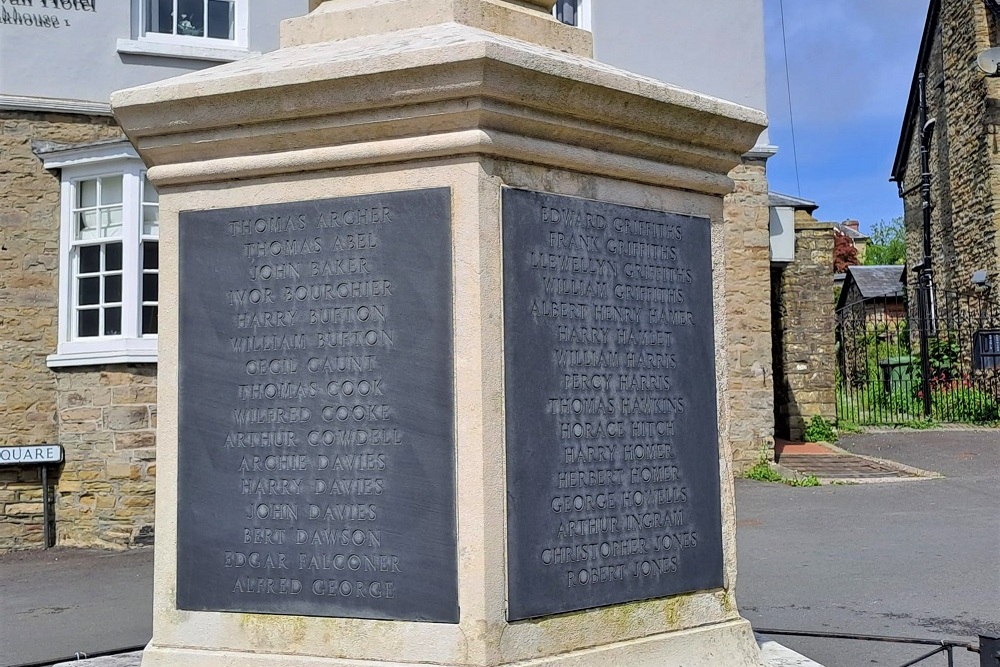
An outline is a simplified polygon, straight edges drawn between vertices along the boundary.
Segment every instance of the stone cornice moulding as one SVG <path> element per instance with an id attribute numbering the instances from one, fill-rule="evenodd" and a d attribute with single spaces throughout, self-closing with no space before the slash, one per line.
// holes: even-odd
<path id="1" fill-rule="evenodd" d="M 47 113 L 61 113 L 83 115 L 112 116 L 111 104 L 107 103 L 68 99 L 45 98 L 0 94 L 0 110 L 9 111 L 21 111 Z"/>
<path id="2" fill-rule="evenodd" d="M 664 184 L 661 176 L 651 178 L 647 166 L 626 177 L 620 167 L 631 159 L 687 172 L 688 176 L 671 180 L 681 187 L 717 193 L 727 174 L 755 144 L 767 120 L 762 112 L 685 90 L 583 58 L 457 24 L 446 24 L 428 28 L 287 49 L 112 95 L 116 117 L 150 168 L 150 178 L 159 185 L 183 183 L 185 178 L 214 180 L 212 164 L 232 178 L 264 176 L 259 165 L 268 164 L 267 176 L 309 168 L 324 169 L 365 164 L 361 144 L 374 164 L 415 159 L 428 154 L 409 143 L 388 143 L 411 138 L 428 142 L 437 134 L 478 137 L 457 142 L 456 150 L 516 159 L 509 136 L 557 148 L 534 151 L 538 164 L 568 167 L 569 154 L 582 151 L 589 156 L 576 170 L 602 172 L 602 162 L 617 163 L 618 178 Z M 405 147 L 404 156 L 390 156 L 390 146 Z M 346 161 L 316 156 L 355 154 Z M 237 168 L 242 157 L 252 158 L 244 172 Z"/>
<path id="3" fill-rule="evenodd" d="M 734 185 L 729 177 L 713 172 L 521 136 L 486 130 L 467 130 L 461 132 L 306 149 L 298 151 L 224 158 L 151 167 L 148 172 L 149 178 L 159 187 L 229 181 L 236 179 L 263 178 L 296 172 L 330 170 L 465 156 L 481 155 L 654 185 L 721 195 L 731 192 Z"/>
<path id="4" fill-rule="evenodd" d="M 264 164 L 275 154 L 296 154 L 306 150 L 367 145 L 374 158 L 384 153 L 377 143 L 421 137 L 429 143 L 444 135 L 476 130 L 491 136 L 522 136 L 554 146 L 574 147 L 590 150 L 590 161 L 602 154 L 636 158 L 651 162 L 666 162 L 710 172 L 726 173 L 739 158 L 737 154 L 657 136 L 630 128 L 597 123 L 482 98 L 471 97 L 442 102 L 390 108 L 374 112 L 358 112 L 215 130 L 205 130 L 142 140 L 140 146 L 156 165 L 205 160 L 215 163 L 220 159 L 250 156 Z M 482 152 L 499 156 L 491 142 L 482 143 Z M 406 148 L 408 159 L 417 159 L 421 149 Z M 599 160 L 595 166 L 583 165 L 600 170 L 602 164 Z M 163 173 L 154 167 L 153 175 Z M 294 159 L 304 169 L 306 164 Z"/>

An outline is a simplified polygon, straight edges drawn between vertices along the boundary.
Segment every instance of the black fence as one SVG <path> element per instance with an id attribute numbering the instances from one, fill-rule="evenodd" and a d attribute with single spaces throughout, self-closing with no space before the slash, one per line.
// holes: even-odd
<path id="1" fill-rule="evenodd" d="M 1000 639 L 994 635 L 980 635 L 978 644 L 949 640 L 913 638 L 851 633 L 839 633 L 755 628 L 755 632 L 764 635 L 801 637 L 821 639 L 837 639 L 919 646 L 929 646 L 936 647 L 914 659 L 908 661 L 898 667 L 911 667 L 928 661 L 936 656 L 943 655 L 949 667 L 954 667 L 956 650 L 979 653 L 980 667 L 1000 667 Z"/>
<path id="2" fill-rule="evenodd" d="M 987 423 L 1000 420 L 1000 306 L 989 291 L 964 294 L 940 291 L 928 299 L 919 298 L 918 308 L 911 308 L 903 296 L 866 299 L 850 303 L 837 311 L 837 411 L 839 421 L 860 425 L 897 425 L 928 421 L 966 423 Z"/>

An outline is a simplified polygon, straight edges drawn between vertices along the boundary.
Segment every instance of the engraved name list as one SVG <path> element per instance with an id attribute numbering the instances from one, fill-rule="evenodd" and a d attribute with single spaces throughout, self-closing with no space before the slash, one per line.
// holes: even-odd
<path id="1" fill-rule="evenodd" d="M 451 341 L 450 192 L 440 189 L 181 214 L 178 605 L 186 609 L 454 622 L 458 621 L 454 494 L 454 452 Z"/>
<path id="2" fill-rule="evenodd" d="M 509 617 L 518 619 L 713 588 L 722 586 L 722 563 L 709 220 L 521 190 L 505 189 L 503 199 L 510 598 Z"/>

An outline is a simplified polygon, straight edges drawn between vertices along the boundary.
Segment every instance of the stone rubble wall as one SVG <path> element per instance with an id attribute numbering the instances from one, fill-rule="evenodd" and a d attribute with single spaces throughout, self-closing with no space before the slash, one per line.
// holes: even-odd
<path id="1" fill-rule="evenodd" d="M 806 426 L 813 416 L 820 416 L 832 422 L 836 420 L 836 378 L 835 311 L 833 281 L 834 232 L 832 224 L 818 222 L 803 211 L 797 211 L 795 218 L 795 260 L 782 269 L 775 269 L 772 274 L 773 285 L 774 361 L 776 383 L 775 402 L 776 435 L 797 441 L 802 438 Z"/>
<path id="2" fill-rule="evenodd" d="M 29 467 L 7 466 L 0 468 L 0 553 L 17 549 L 37 548 L 44 545 L 43 511 L 40 468 L 36 466 Z"/>
<path id="3" fill-rule="evenodd" d="M 120 131 L 111 118 L 0 111 L 0 294 L 0 445 L 53 443 L 58 435 L 56 416 L 55 379 L 45 360 L 47 355 L 55 352 L 57 341 L 60 186 L 59 176 L 45 170 L 40 159 L 32 152 L 32 141 L 82 143 L 122 136 Z"/>
<path id="4" fill-rule="evenodd" d="M 0 110 L 0 314 L 0 445 L 62 443 L 66 452 L 66 463 L 50 469 L 50 480 L 57 485 L 55 509 L 58 544 L 122 547 L 143 542 L 151 534 L 155 412 L 155 365 L 97 369 L 49 369 L 45 358 L 57 348 L 60 175 L 46 171 L 32 149 L 32 140 L 76 144 L 123 136 L 112 118 Z M 38 469 L 34 467 L 0 467 L 0 553 L 16 549 L 39 548 L 43 543 L 42 494 Z"/>
<path id="5" fill-rule="evenodd" d="M 745 158 L 743 164 L 728 174 L 735 182 L 735 191 L 724 199 L 726 263 L 726 292 L 729 393 L 725 398 L 729 408 L 719 418 L 729 420 L 729 436 L 734 458 L 734 471 L 737 475 L 763 457 L 773 458 L 774 442 L 774 425 L 773 414 L 774 396 L 771 341 L 769 207 L 765 159 Z"/>
<path id="6" fill-rule="evenodd" d="M 156 377 L 156 365 L 144 364 L 131 366 L 120 365 L 98 368 L 63 369 L 57 375 L 61 440 L 66 452 L 66 462 L 58 483 L 57 539 L 60 545 L 118 548 L 151 543 L 153 537 L 155 477 Z"/>
<path id="7" fill-rule="evenodd" d="M 984 3 L 944 0 L 927 65 L 928 117 L 936 120 L 931 146 L 930 163 L 932 190 L 931 242 L 935 284 L 939 290 L 967 292 L 972 288 L 971 277 L 975 270 L 986 269 L 993 284 L 1000 282 L 1000 243 L 997 237 L 1000 226 L 997 214 L 1000 209 L 1000 114 L 995 110 L 1000 99 L 1000 83 L 988 79 L 974 65 L 976 54 L 992 46 L 990 18 Z M 919 128 L 914 127 L 903 184 L 904 190 L 913 190 L 904 197 L 908 263 L 911 267 L 922 259 L 923 217 L 920 182 Z M 916 317 L 916 274 L 911 272 L 908 283 L 911 317 Z"/>

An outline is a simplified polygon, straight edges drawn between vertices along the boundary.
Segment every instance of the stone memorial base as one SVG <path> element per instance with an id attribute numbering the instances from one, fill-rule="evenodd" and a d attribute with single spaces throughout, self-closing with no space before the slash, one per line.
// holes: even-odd
<path id="1" fill-rule="evenodd" d="M 689 629 L 656 635 L 642 639 L 585 649 L 553 656 L 502 663 L 476 663 L 464 661 L 445 663 L 419 663 L 390 660 L 361 660 L 314 657 L 297 652 L 293 654 L 262 654 L 233 650 L 223 651 L 159 647 L 152 643 L 144 650 L 142 666 L 227 667 L 238 665 L 250 667 L 327 667 L 332 665 L 340 667 L 405 667 L 416 664 L 446 665 L 456 667 L 472 664 L 515 665 L 519 667 L 607 667 L 611 665 L 635 665 L 639 667 L 676 667 L 761 666 L 760 652 L 748 623 L 743 621 L 726 623 L 708 628 Z"/>
<path id="2" fill-rule="evenodd" d="M 735 514 L 725 406 L 716 404 L 726 385 L 722 197 L 733 186 L 725 175 L 754 143 L 763 115 L 531 43 L 533 34 L 574 35 L 527 3 L 462 1 L 441 23 L 325 41 L 331 15 L 380 3 L 343 0 L 295 23 L 280 51 L 114 95 L 115 113 L 148 165 L 161 204 L 159 458 L 153 640 L 143 655 L 144 667 L 377 665 L 760 666 L 754 635 L 735 605 Z M 542 475 L 529 483 L 516 462 L 529 445 Z M 518 19 L 487 33 L 496 6 Z M 545 384 L 541 400 L 517 401 L 536 379 Z M 418 203 L 429 192 L 444 193 L 444 206 Z M 502 202 L 527 190 L 525 210 Z M 617 354 L 599 369 L 592 355 Z M 584 35 L 569 52 L 590 48 Z M 511 271 L 532 277 L 514 285 Z"/>

